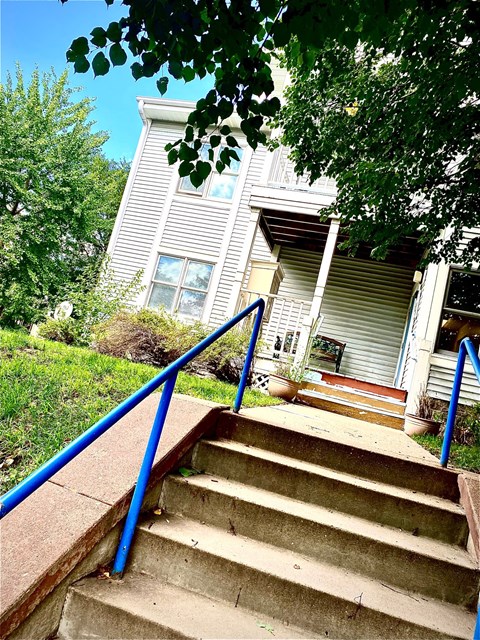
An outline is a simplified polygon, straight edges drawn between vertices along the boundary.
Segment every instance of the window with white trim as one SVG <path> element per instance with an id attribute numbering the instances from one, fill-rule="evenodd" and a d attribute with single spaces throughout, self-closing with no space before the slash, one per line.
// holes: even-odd
<path id="1" fill-rule="evenodd" d="M 191 182 L 188 176 L 181 178 L 178 189 L 178 191 L 202 197 L 230 201 L 233 199 L 234 192 L 240 170 L 243 150 L 238 147 L 235 150 L 240 160 L 230 159 L 230 166 L 226 166 L 221 174 L 215 171 L 215 163 L 223 148 L 220 146 L 214 149 L 214 158 L 212 171 L 204 183 L 199 187 L 195 187 Z M 209 155 L 210 145 L 204 143 L 200 151 L 200 156 L 203 161 L 209 161 Z"/>
<path id="2" fill-rule="evenodd" d="M 458 352 L 461 341 L 468 336 L 479 350 L 480 348 L 480 272 L 470 271 L 470 272 L 452 269 L 449 275 L 449 279 L 441 318 L 441 322 L 437 342 L 437 349 L 443 351 Z"/>
<path id="3" fill-rule="evenodd" d="M 148 302 L 148 307 L 156 309 L 163 308 L 170 312 L 197 319 L 201 318 L 213 271 L 213 264 L 196 260 L 165 255 L 159 255 Z"/>

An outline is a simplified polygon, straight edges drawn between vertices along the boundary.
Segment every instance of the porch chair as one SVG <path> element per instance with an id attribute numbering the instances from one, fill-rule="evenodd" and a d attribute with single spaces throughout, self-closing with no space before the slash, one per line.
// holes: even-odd
<path id="1" fill-rule="evenodd" d="M 316 335 L 313 339 L 310 361 L 323 361 L 330 362 L 335 364 L 335 373 L 339 372 L 340 367 L 344 351 L 347 343 L 345 343 L 329 337 L 321 335 Z"/>

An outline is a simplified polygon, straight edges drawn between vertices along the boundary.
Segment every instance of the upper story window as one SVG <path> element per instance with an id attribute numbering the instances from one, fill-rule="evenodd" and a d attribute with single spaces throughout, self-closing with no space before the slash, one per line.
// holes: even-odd
<path id="1" fill-rule="evenodd" d="M 442 312 L 441 321 L 437 344 L 437 349 L 458 352 L 461 341 L 468 336 L 479 350 L 480 348 L 480 272 L 468 272 L 457 270 L 451 270 L 444 305 Z"/>
<path id="2" fill-rule="evenodd" d="M 199 187 L 194 187 L 188 177 L 181 178 L 178 191 L 209 198 L 230 201 L 234 198 L 233 197 L 235 188 L 239 175 L 243 150 L 238 148 L 235 149 L 240 161 L 231 158 L 230 167 L 226 166 L 224 170 L 221 174 L 215 171 L 215 162 L 223 147 L 219 146 L 214 151 L 214 159 L 212 171 L 206 181 Z M 205 161 L 209 161 L 209 155 L 210 145 L 204 144 L 200 152 L 201 159 Z"/>
<path id="3" fill-rule="evenodd" d="M 201 318 L 213 270 L 213 264 L 182 258 L 160 255 L 158 260 L 148 304 L 150 308 L 163 308 L 170 312 L 197 319 Z"/>

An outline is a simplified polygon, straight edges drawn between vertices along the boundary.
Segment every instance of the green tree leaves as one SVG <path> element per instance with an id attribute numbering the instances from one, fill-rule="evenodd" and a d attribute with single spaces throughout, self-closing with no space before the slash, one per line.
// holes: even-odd
<path id="1" fill-rule="evenodd" d="M 354 54 L 345 47 L 330 43 L 317 52 L 313 71 L 290 61 L 293 82 L 277 123 L 284 131 L 281 141 L 292 149 L 292 157 L 299 173 L 308 173 L 313 181 L 324 174 L 337 179 L 338 193 L 335 208 L 349 226 L 350 236 L 347 246 L 353 249 L 360 240 L 374 245 L 374 256 L 384 258 L 392 244 L 399 244 L 405 236 L 419 233 L 421 241 L 429 251 L 427 260 L 469 264 L 480 258 L 479 241 L 462 242 L 463 228 L 480 226 L 480 186 L 478 162 L 480 155 L 480 104 L 474 88 L 480 51 L 478 39 L 467 43 L 463 38 L 470 26 L 470 20 L 461 7 L 442 21 L 433 20 L 431 29 L 426 31 L 413 16 L 405 36 L 408 42 L 413 38 L 423 49 L 405 47 L 401 56 L 386 58 L 371 48 Z M 443 23 L 443 33 L 437 26 Z"/>
<path id="2" fill-rule="evenodd" d="M 230 127 L 224 123 L 235 110 L 248 143 L 254 149 L 267 142 L 266 125 L 277 119 L 281 103 L 275 95 L 270 63 L 284 48 L 296 92 L 291 91 L 292 110 L 288 106 L 277 121 L 285 130 L 285 140 L 293 149 L 298 169 L 311 171 L 313 177 L 327 170 L 340 182 L 339 207 L 359 239 L 372 236 L 372 220 L 378 220 L 377 235 L 373 234 L 381 255 L 387 250 L 389 239 L 421 222 L 425 245 L 434 246 L 439 229 L 453 221 L 452 239 L 458 243 L 462 224 L 478 223 L 478 195 L 472 184 L 477 182 L 479 128 L 472 123 L 478 120 L 479 73 L 473 70 L 480 59 L 478 25 L 480 18 L 477 0 L 431 2 L 360 0 L 353 2 L 302 0 L 194 0 L 177 0 L 173 3 L 128 0 L 125 17 L 105 28 L 96 27 L 89 38 L 74 39 L 66 57 L 79 73 L 87 71 L 91 47 L 111 48 L 109 57 L 113 65 L 125 63 L 119 47 L 127 47 L 136 59 L 130 68 L 134 79 L 162 74 L 156 85 L 163 96 L 167 89 L 166 72 L 186 82 L 212 74 L 214 86 L 188 118 L 188 134 L 169 151 L 169 163 L 178 161 L 182 142 L 198 152 L 204 139 L 214 136 L 212 147 L 234 147 Z M 440 184 L 459 153 L 463 158 L 455 178 L 448 176 L 450 199 L 445 198 Z M 193 173 L 192 181 L 195 185 L 206 171 L 198 157 L 184 160 Z M 96 76 L 109 71 L 106 56 L 91 65 Z M 453 240 L 441 254 L 433 247 L 432 258 L 453 257 Z M 354 118 L 345 109 L 357 99 L 361 106 Z M 372 185 L 384 185 L 384 198 Z M 425 203 L 421 212 L 417 203 L 419 196 Z M 321 132 L 315 149 L 315 129 Z M 218 158 L 219 170 L 228 163 Z M 385 60 L 396 68 L 391 73 Z"/>
<path id="3" fill-rule="evenodd" d="M 15 82 L 8 74 L 5 84 L 0 86 L 0 127 L 2 131 L 2 143 L 0 147 L 0 324 L 30 323 L 43 317 L 48 309 L 54 308 L 59 293 L 67 283 L 76 281 L 87 265 L 97 269 L 106 248 L 128 173 L 128 165 L 111 163 L 101 155 L 101 148 L 106 139 L 106 135 L 91 133 L 89 121 L 92 110 L 91 100 L 74 101 L 74 89 L 69 88 L 66 72 L 58 78 L 53 74 L 40 75 L 36 70 L 27 85 L 18 67 Z"/>
<path id="4" fill-rule="evenodd" d="M 95 56 L 92 61 L 92 66 L 95 76 L 102 76 L 108 73 L 110 67 L 110 63 L 102 52 L 98 52 Z"/>

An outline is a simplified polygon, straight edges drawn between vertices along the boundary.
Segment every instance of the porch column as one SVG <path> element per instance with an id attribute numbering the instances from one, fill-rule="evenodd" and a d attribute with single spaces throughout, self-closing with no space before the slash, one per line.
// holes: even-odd
<path id="1" fill-rule="evenodd" d="M 337 242 L 340 224 L 340 218 L 336 215 L 331 221 L 324 251 L 321 262 L 311 306 L 310 315 L 304 318 L 302 330 L 301 330 L 295 357 L 295 362 L 299 364 L 304 357 L 308 346 L 308 342 L 311 330 L 313 326 L 320 314 L 322 304 L 328 276 Z"/>
<path id="2" fill-rule="evenodd" d="M 252 207 L 251 208 L 250 218 L 245 236 L 242 250 L 239 261 L 234 283 L 232 289 L 228 307 L 227 308 L 226 317 L 232 317 L 235 313 L 238 306 L 241 289 L 249 263 L 257 230 L 260 217 L 261 209 Z"/>

